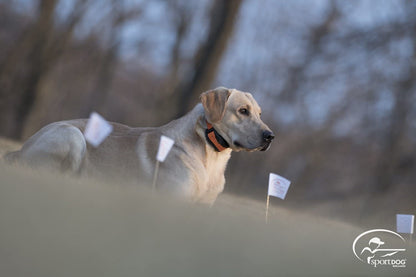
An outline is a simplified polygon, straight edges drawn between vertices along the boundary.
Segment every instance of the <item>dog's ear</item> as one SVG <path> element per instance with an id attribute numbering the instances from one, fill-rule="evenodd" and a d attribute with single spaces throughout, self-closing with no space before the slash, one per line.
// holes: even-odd
<path id="1" fill-rule="evenodd" d="M 219 88 L 202 93 L 200 97 L 201 102 L 204 108 L 206 118 L 210 123 L 214 123 L 219 121 L 223 118 L 225 111 L 226 103 L 231 93 L 230 90 L 224 87 L 217 87 Z"/>

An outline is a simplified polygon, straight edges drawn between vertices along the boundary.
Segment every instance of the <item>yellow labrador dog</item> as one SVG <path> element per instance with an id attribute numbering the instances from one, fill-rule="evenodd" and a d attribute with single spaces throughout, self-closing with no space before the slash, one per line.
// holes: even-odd
<path id="1" fill-rule="evenodd" d="M 13 152 L 6 155 L 7 160 L 27 164 L 33 167 L 44 166 L 62 171 L 68 171 L 90 176 L 99 173 L 110 175 L 116 173 L 124 178 L 133 178 L 150 184 L 154 171 L 155 159 L 161 134 L 173 139 L 175 143 L 165 162 L 161 163 L 158 180 L 158 189 L 164 189 L 200 202 L 213 203 L 218 195 L 223 191 L 225 181 L 224 172 L 232 151 L 266 151 L 274 138 L 272 131 L 260 120 L 261 109 L 250 93 L 222 87 L 200 94 L 201 103 L 186 115 L 161 127 L 153 128 L 133 128 L 113 122 L 113 133 L 97 148 L 92 147 L 86 143 L 83 132 L 88 120 L 84 119 L 56 122 L 48 125 L 29 138 L 20 151 Z"/>

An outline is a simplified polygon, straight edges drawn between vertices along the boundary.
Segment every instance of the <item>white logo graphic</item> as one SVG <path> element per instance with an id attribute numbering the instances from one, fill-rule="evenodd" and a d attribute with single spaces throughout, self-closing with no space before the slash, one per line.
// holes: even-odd
<path id="1" fill-rule="evenodd" d="M 384 229 L 375 229 L 364 232 L 355 238 L 352 247 L 353 252 L 357 259 L 370 265 L 375 267 L 380 266 L 402 267 L 406 267 L 406 263 L 407 259 L 404 258 L 402 253 L 406 251 L 404 238 L 400 235 L 392 231 Z"/>

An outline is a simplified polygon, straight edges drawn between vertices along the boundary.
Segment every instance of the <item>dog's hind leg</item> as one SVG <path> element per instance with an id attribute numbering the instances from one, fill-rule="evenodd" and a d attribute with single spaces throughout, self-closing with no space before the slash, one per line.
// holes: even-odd
<path id="1" fill-rule="evenodd" d="M 40 168 L 40 167 L 63 172 L 79 173 L 86 153 L 86 143 L 82 132 L 77 128 L 69 124 L 62 122 L 58 122 L 46 126 L 30 138 L 23 146 L 21 150 L 16 153 L 11 153 L 9 157 L 16 157 L 20 163 L 28 165 L 33 168 Z"/>

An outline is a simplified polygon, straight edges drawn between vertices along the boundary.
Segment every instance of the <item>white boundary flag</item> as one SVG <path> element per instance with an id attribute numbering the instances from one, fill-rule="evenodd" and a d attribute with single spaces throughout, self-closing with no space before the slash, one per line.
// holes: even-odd
<path id="1" fill-rule="evenodd" d="M 97 113 L 96 112 L 92 112 L 88 121 L 86 127 L 84 131 L 84 136 L 85 138 L 92 146 L 97 147 L 105 140 L 112 131 L 113 129 L 112 125 L 107 122 L 104 118 Z"/>
<path id="2" fill-rule="evenodd" d="M 156 157 L 158 161 L 163 162 L 164 162 L 173 145 L 174 145 L 174 140 L 173 140 L 170 138 L 162 135 L 160 139 L 159 149 L 158 150 L 157 155 Z"/>
<path id="3" fill-rule="evenodd" d="M 159 164 L 160 162 L 164 162 L 173 145 L 174 145 L 174 140 L 170 138 L 163 135 L 162 135 L 160 139 L 160 142 L 158 150 L 156 157 L 156 161 L 153 179 L 152 188 L 154 192 L 156 189 L 156 185 L 159 168 Z"/>
<path id="4" fill-rule="evenodd" d="M 270 196 L 272 196 L 277 197 L 281 199 L 285 199 L 285 197 L 289 188 L 291 182 L 285 178 L 276 174 L 270 172 L 269 177 L 269 182 L 267 198 L 266 203 L 266 214 L 265 212 L 266 225 L 268 222 L 268 213 L 270 201 Z"/>
<path id="5" fill-rule="evenodd" d="M 396 217 L 397 232 L 400 233 L 404 233 L 413 234 L 414 232 L 414 215 L 406 214 L 397 214 Z"/>
<path id="6" fill-rule="evenodd" d="M 283 177 L 273 173 L 270 173 L 269 177 L 269 181 L 268 194 L 269 195 L 280 198 L 281 199 L 285 199 L 288 190 L 291 183 L 290 181 Z"/>

